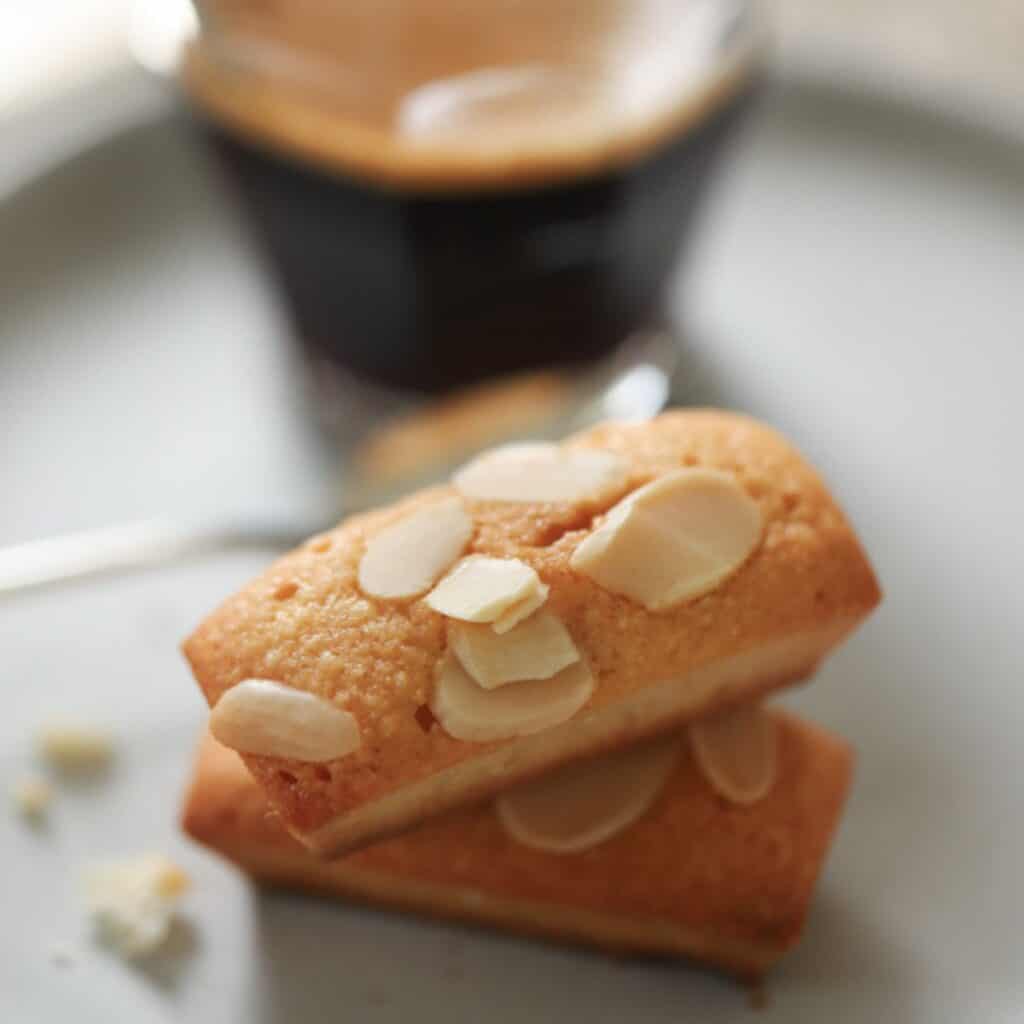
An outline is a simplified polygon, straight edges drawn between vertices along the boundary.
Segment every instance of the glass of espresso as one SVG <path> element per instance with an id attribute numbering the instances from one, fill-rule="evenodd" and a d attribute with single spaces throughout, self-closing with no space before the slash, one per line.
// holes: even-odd
<path id="1" fill-rule="evenodd" d="M 716 158 L 752 91 L 757 34 L 749 4 L 719 0 L 241 0 L 199 0 L 201 32 L 186 55 L 182 75 L 187 96 L 252 224 L 283 291 L 316 398 L 314 411 L 334 429 L 351 434 L 365 429 L 368 421 L 421 400 L 536 371 L 551 371 L 574 381 L 608 381 L 598 369 L 650 357 L 645 340 L 666 337 L 668 292 L 690 223 Z"/>

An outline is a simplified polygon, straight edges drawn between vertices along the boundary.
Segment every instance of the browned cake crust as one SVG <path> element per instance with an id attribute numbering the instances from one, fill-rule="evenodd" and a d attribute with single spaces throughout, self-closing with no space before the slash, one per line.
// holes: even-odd
<path id="1" fill-rule="evenodd" d="M 226 689 L 249 677 L 267 678 L 328 698 L 357 718 L 363 742 L 359 751 L 324 766 L 251 755 L 245 761 L 292 832 L 320 852 L 335 853 L 414 825 L 435 814 L 478 800 L 570 760 L 622 746 L 718 708 L 808 677 L 822 658 L 879 600 L 878 584 L 854 533 L 818 476 L 780 435 L 747 417 L 714 411 L 684 411 L 641 424 L 600 426 L 566 442 L 570 448 L 600 448 L 625 454 L 632 469 L 627 483 L 598 502 L 519 504 L 466 499 L 476 529 L 468 551 L 523 560 L 551 587 L 547 606 L 563 621 L 595 673 L 596 689 L 588 704 L 571 720 L 535 735 L 500 742 L 470 743 L 454 739 L 423 715 L 445 645 L 444 618 L 420 600 L 380 600 L 364 596 L 355 577 L 368 538 L 414 509 L 453 491 L 447 486 L 417 493 L 394 506 L 357 517 L 287 555 L 213 613 L 186 642 L 184 650 L 211 707 Z M 570 568 L 569 558 L 596 519 L 627 492 L 681 465 L 710 467 L 732 472 L 763 512 L 764 538 L 742 568 L 711 593 L 667 611 L 652 613 Z"/>
<path id="2" fill-rule="evenodd" d="M 623 833 L 584 853 L 558 855 L 528 849 L 507 836 L 490 806 L 464 810 L 328 864 L 314 858 L 283 830 L 237 755 L 207 737 L 202 744 L 182 814 L 185 831 L 235 862 L 256 878 L 401 909 L 461 919 L 613 951 L 685 956 L 742 976 L 757 976 L 773 964 L 797 939 L 846 794 L 852 767 L 852 753 L 840 739 L 786 714 L 775 712 L 779 726 L 779 775 L 770 795 L 751 807 L 734 807 L 715 795 L 696 768 L 685 743 L 676 770 L 652 810 Z"/>

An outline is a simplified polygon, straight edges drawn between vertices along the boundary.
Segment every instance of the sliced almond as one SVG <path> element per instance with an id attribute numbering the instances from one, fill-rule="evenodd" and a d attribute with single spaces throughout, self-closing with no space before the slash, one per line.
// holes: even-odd
<path id="1" fill-rule="evenodd" d="M 234 686 L 221 696 L 210 715 L 210 728 L 214 737 L 223 744 L 239 752 L 311 762 L 324 762 L 345 756 L 358 748 L 361 742 L 358 723 L 350 713 L 317 696 L 270 680 L 249 679 Z"/>
<path id="2" fill-rule="evenodd" d="M 518 559 L 502 559 L 479 555 L 471 555 L 459 561 L 424 599 L 428 605 L 446 616 L 471 622 L 495 622 L 511 609 L 540 594 L 542 602 L 547 597 L 547 589 L 532 568 Z"/>
<path id="3" fill-rule="evenodd" d="M 442 728 L 454 738 L 470 742 L 489 742 L 538 732 L 568 720 L 586 704 L 594 690 L 594 679 L 587 664 L 581 660 L 548 679 L 519 682 L 491 690 L 483 689 L 468 675 L 452 652 L 447 652 L 438 667 L 436 686 L 429 707 Z"/>
<path id="4" fill-rule="evenodd" d="M 567 450 L 555 444 L 543 443 L 505 445 L 482 454 L 454 474 L 453 483 L 462 494 L 474 499 L 516 502 L 573 502 L 596 498 L 625 484 L 629 470 L 629 463 L 617 453 L 598 450 Z"/>
<path id="5" fill-rule="evenodd" d="M 383 598 L 409 598 L 425 592 L 449 569 L 466 547 L 474 528 L 461 499 L 451 496 L 410 514 L 371 538 L 359 564 L 358 575 L 359 586 L 367 595 Z"/>
<path id="6" fill-rule="evenodd" d="M 495 805 L 498 816 L 508 833 L 522 844 L 552 853 L 572 853 L 588 849 L 612 837 L 638 820 L 654 803 L 672 772 L 679 747 L 678 736 L 568 766 L 537 782 L 499 796 Z"/>
<path id="7" fill-rule="evenodd" d="M 486 624 L 469 623 L 452 620 L 448 625 L 449 644 L 462 666 L 482 688 L 489 690 L 518 681 L 548 679 L 580 659 L 580 655 L 565 626 L 552 614 L 543 610 L 537 612 L 507 632 L 499 634 Z"/>
<path id="8" fill-rule="evenodd" d="M 492 622 L 490 628 L 496 633 L 501 634 L 506 633 L 531 615 L 546 602 L 549 594 L 549 586 L 541 584 L 534 592 L 515 604 L 511 606 Z"/>
<path id="9" fill-rule="evenodd" d="M 744 706 L 692 723 L 688 729 L 696 762 L 712 787 L 727 800 L 739 804 L 753 803 L 765 796 L 773 786 L 777 770 L 777 732 L 774 718 L 758 704 Z"/>
<path id="10" fill-rule="evenodd" d="M 758 544 L 763 526 L 760 509 L 730 474 L 708 469 L 682 469 L 663 476 L 628 496 L 611 510 L 603 524 L 580 543 L 569 562 L 572 568 L 587 575 L 608 590 L 632 598 L 654 612 L 663 610 L 711 591 L 742 565 Z"/>

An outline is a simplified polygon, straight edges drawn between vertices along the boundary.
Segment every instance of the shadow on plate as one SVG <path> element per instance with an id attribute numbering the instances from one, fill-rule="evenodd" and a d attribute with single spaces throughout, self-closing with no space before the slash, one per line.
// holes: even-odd
<path id="1" fill-rule="evenodd" d="M 481 1021 L 498 1024 L 528 1021 L 587 1019 L 592 1022 L 631 1020 L 639 1004 L 644 1007 L 644 1022 L 678 1024 L 681 1009 L 698 1009 L 710 1020 L 728 1020 L 737 1012 L 746 1012 L 748 997 L 744 986 L 675 961 L 612 958 L 598 952 L 561 947 L 464 925 L 424 920 L 396 913 L 328 903 L 313 897 L 260 890 L 255 906 L 257 966 L 254 973 L 261 985 L 258 1024 L 285 1021 L 320 1021 L 337 1012 L 352 1020 L 388 1022 Z"/>
<path id="2" fill-rule="evenodd" d="M 201 952 L 201 942 L 198 930 L 184 917 L 175 917 L 172 921 L 167 939 L 158 949 L 149 955 L 125 961 L 126 967 L 136 972 L 166 996 L 172 997 L 184 988 L 191 966 Z"/>
<path id="3" fill-rule="evenodd" d="M 890 936 L 883 934 L 870 915 L 870 908 L 861 907 L 847 894 L 840 893 L 826 881 L 820 888 L 805 933 L 798 947 L 784 959 L 766 985 L 768 1005 L 776 1008 L 783 1020 L 821 1020 L 822 1009 L 828 1006 L 830 1022 L 861 1021 L 868 1005 L 878 1010 L 879 1019 L 895 1021 L 916 1020 L 924 984 L 923 972 L 908 950 L 899 948 Z"/>

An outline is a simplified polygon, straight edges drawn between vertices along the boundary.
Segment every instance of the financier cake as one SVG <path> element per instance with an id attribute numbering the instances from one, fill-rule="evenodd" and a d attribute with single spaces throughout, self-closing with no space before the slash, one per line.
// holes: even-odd
<path id="1" fill-rule="evenodd" d="M 213 736 L 239 753 L 289 831 L 313 850 L 332 856 L 419 824 L 434 815 L 480 801 L 585 757 L 611 752 L 807 678 L 880 599 L 876 578 L 849 523 L 812 467 L 775 431 L 741 415 L 699 410 L 671 412 L 645 423 L 600 425 L 560 444 L 509 445 L 479 456 L 442 485 L 348 521 L 282 558 L 204 621 L 183 648 L 211 711 Z"/>
<path id="2" fill-rule="evenodd" d="M 759 791 L 736 792 L 698 764 L 697 742 L 677 733 L 625 753 L 585 762 L 587 779 L 549 777 L 522 800 L 515 791 L 493 804 L 464 809 L 330 863 L 315 858 L 282 828 L 238 756 L 206 735 L 201 745 L 182 813 L 185 831 L 259 880 L 406 911 L 457 919 L 621 953 L 651 953 L 686 957 L 743 977 L 762 975 L 797 939 L 847 791 L 852 756 L 843 741 L 788 714 L 764 712 L 760 727 L 771 730 L 771 757 L 746 766 L 746 779 L 762 782 Z M 602 798 L 588 807 L 607 823 L 625 798 L 634 814 L 619 817 L 610 833 L 591 830 L 583 845 L 565 842 L 582 834 L 545 814 L 558 808 L 572 821 L 574 808 L 598 791 Z M 631 792 L 612 793 L 623 776 L 631 779 Z M 519 813 L 519 823 L 510 822 L 504 801 Z M 540 827 L 539 833 L 523 833 L 522 822 Z M 538 795 L 551 805 L 537 806 Z"/>

